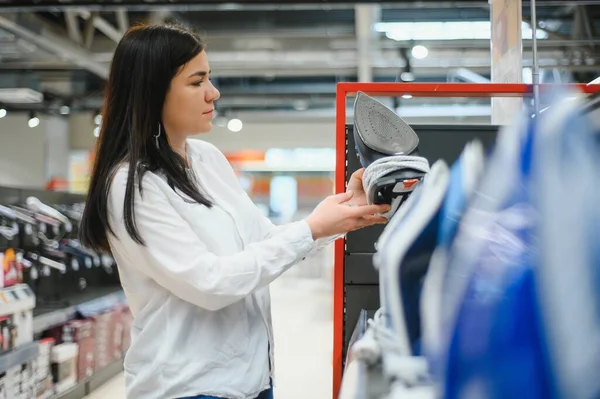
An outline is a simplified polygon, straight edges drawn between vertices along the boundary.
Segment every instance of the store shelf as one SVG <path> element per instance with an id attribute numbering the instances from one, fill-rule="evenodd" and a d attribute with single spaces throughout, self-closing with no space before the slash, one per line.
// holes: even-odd
<path id="1" fill-rule="evenodd" d="M 69 306 L 58 308 L 42 304 L 38 304 L 34 311 L 33 329 L 36 334 L 43 332 L 43 331 L 65 323 L 75 318 L 78 313 L 86 317 L 100 313 L 126 301 L 123 292 L 119 287 L 105 287 L 87 291 L 84 293 L 69 298 Z"/>
<path id="2" fill-rule="evenodd" d="M 88 394 L 95 390 L 123 371 L 123 360 L 121 359 L 116 361 L 104 368 L 93 374 L 90 378 L 87 383 L 87 392 Z"/>
<path id="3" fill-rule="evenodd" d="M 14 367 L 30 361 L 34 359 L 38 356 L 39 351 L 39 347 L 37 342 L 32 342 L 24 345 L 11 351 L 4 353 L 0 355 L 0 373 L 4 372 Z"/>
<path id="4" fill-rule="evenodd" d="M 52 397 L 51 399 L 80 399 L 88 395 L 95 390 L 123 371 L 123 360 L 119 359 L 106 367 L 96 372 L 91 376 L 79 382 L 75 386 L 68 390 Z"/>
<path id="5" fill-rule="evenodd" d="M 0 316 L 9 315 L 33 309 L 36 302 L 35 295 L 28 285 L 24 284 L 20 284 L 10 287 L 0 289 Z"/>
<path id="6" fill-rule="evenodd" d="M 87 395 L 86 386 L 86 382 L 81 382 L 76 385 L 68 390 L 60 394 L 51 397 L 51 399 L 79 399 L 83 398 Z"/>

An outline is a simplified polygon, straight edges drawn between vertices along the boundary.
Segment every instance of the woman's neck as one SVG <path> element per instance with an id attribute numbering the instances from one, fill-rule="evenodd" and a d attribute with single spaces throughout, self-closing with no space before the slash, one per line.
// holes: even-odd
<path id="1" fill-rule="evenodd" d="M 188 165 L 187 158 L 186 145 L 186 141 L 187 140 L 183 139 L 181 140 L 173 141 L 169 140 L 169 143 L 174 151 L 181 156 L 187 166 Z"/>

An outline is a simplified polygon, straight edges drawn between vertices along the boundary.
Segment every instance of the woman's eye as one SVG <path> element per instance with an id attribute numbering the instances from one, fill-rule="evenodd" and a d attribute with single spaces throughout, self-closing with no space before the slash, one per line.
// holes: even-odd
<path id="1" fill-rule="evenodd" d="M 204 82 L 202 81 L 196 81 L 198 82 L 194 82 L 193 85 L 198 86 L 202 86 L 200 85 Z"/>

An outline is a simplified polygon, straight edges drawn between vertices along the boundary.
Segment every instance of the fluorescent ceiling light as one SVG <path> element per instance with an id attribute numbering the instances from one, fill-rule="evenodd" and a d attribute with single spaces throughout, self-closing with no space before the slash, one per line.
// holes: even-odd
<path id="1" fill-rule="evenodd" d="M 4 89 L 0 89 L 0 102 L 7 104 L 28 103 L 41 103 L 43 100 L 43 94 L 28 88 L 6 88 Z"/>
<path id="2" fill-rule="evenodd" d="M 477 39 L 486 40 L 490 40 L 491 36 L 491 21 L 450 21 L 448 22 L 384 22 L 375 24 L 374 30 L 378 32 L 385 33 L 388 38 L 398 41 L 408 41 L 413 40 L 417 41 L 432 40 L 472 40 Z M 522 39 L 532 39 L 532 30 L 527 22 L 522 22 Z M 539 39 L 547 39 L 548 35 L 544 30 L 538 29 L 535 36 Z"/>

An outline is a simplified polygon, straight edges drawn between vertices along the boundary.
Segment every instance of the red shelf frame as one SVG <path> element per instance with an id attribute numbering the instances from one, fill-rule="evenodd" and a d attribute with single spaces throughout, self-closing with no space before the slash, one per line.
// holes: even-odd
<path id="1" fill-rule="evenodd" d="M 533 85 L 521 84 L 506 84 L 486 83 L 482 84 L 460 83 L 338 83 L 336 89 L 336 160 L 335 187 L 336 193 L 343 193 L 346 188 L 346 105 L 348 96 L 354 97 L 359 90 L 370 96 L 379 97 L 399 96 L 410 93 L 413 97 L 526 97 L 533 96 Z M 345 243 L 344 239 L 340 239 L 335 242 L 334 253 L 334 263 L 333 334 L 333 398 L 338 399 L 342 379 L 343 351 L 344 293 L 344 261 Z M 600 84 L 571 84 L 559 86 L 577 90 L 589 94 L 600 92 Z M 540 93 L 560 85 L 542 85 L 540 87 Z"/>

